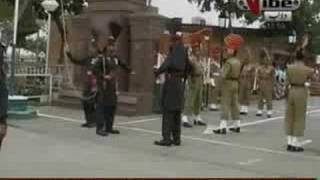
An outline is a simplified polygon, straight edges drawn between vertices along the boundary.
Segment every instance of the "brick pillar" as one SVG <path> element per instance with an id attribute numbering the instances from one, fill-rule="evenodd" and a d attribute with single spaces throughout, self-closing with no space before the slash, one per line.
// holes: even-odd
<path id="1" fill-rule="evenodd" d="M 135 115 L 141 115 L 148 114 L 152 113 L 152 109 L 154 80 L 154 76 L 153 67 L 156 60 L 157 48 L 159 42 L 160 36 L 165 28 L 164 17 L 158 14 L 158 9 L 151 7 L 145 9 L 145 11 L 136 13 L 131 15 L 129 20 L 131 33 L 130 40 L 130 52 L 131 66 L 133 70 L 136 74 L 129 76 L 129 94 L 128 96 L 136 98 L 136 103 L 131 106 L 135 106 Z M 120 100 L 120 109 L 125 112 L 125 109 L 121 108 L 121 98 Z"/>

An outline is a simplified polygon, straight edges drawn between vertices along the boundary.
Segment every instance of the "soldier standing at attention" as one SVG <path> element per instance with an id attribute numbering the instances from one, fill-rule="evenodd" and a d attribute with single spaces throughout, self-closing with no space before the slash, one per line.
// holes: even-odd
<path id="1" fill-rule="evenodd" d="M 201 111 L 202 100 L 203 92 L 203 85 L 204 79 L 203 75 L 204 70 L 202 64 L 201 65 L 200 48 L 200 43 L 194 43 L 192 46 L 192 52 L 189 61 L 191 65 L 192 69 L 191 74 L 188 80 L 187 88 L 185 88 L 185 93 L 186 99 L 185 103 L 184 114 L 182 118 L 183 124 L 183 126 L 188 128 L 192 126 L 188 120 L 188 116 L 190 117 L 192 114 L 194 125 L 205 126 L 206 126 L 206 124 L 202 119 L 200 115 Z"/>
<path id="2" fill-rule="evenodd" d="M 258 110 L 256 116 L 262 116 L 263 111 L 264 107 L 264 101 L 266 101 L 267 109 L 267 116 L 269 119 L 272 115 L 272 104 L 273 94 L 274 76 L 274 72 L 275 74 L 274 68 L 271 64 L 271 60 L 268 55 L 266 49 L 264 49 L 260 52 L 260 56 L 261 64 L 258 68 L 257 73 L 258 91 L 259 95 Z"/>
<path id="3" fill-rule="evenodd" d="M 7 120 L 8 102 L 8 92 L 6 84 L 6 74 L 4 68 L 4 53 L 6 48 L 0 42 L 0 151 L 2 142 L 6 135 L 7 129 L 7 125 L 6 118 Z"/>
<path id="4" fill-rule="evenodd" d="M 237 55 L 237 51 L 243 43 L 243 39 L 240 35 L 234 34 L 230 34 L 224 39 L 227 49 L 227 59 L 223 67 L 222 76 L 222 107 L 221 120 L 219 129 L 212 131 L 216 134 L 226 134 L 227 130 L 227 122 L 231 113 L 231 119 L 235 122 L 234 127 L 230 128 L 230 132 L 231 131 L 238 133 L 240 132 L 240 122 L 239 101 L 238 97 L 239 89 L 239 83 L 241 64 L 239 60 L 236 56 Z"/>
<path id="5" fill-rule="evenodd" d="M 307 103 L 308 91 L 307 87 L 311 85 L 307 82 L 312 76 L 313 70 L 305 65 L 304 64 L 304 54 L 301 48 L 296 55 L 296 60 L 293 64 L 288 66 L 288 81 L 289 91 L 287 104 L 286 119 L 286 132 L 288 137 L 288 141 L 287 150 L 294 152 L 301 152 L 305 150 L 300 146 L 298 139 L 299 138 L 304 136 Z"/>
<path id="6" fill-rule="evenodd" d="M 250 54 L 248 49 L 248 55 L 247 57 L 243 59 L 241 70 L 240 79 L 239 93 L 240 109 L 240 114 L 243 115 L 247 115 L 248 113 L 248 107 L 250 103 L 250 96 L 253 83 L 254 70 L 254 66 L 251 64 L 250 63 Z"/>
<path id="7" fill-rule="evenodd" d="M 166 60 L 161 66 L 155 73 L 156 76 L 165 73 L 165 82 L 164 82 L 161 100 L 162 114 L 162 140 L 153 142 L 155 145 L 162 146 L 170 146 L 173 144 L 179 146 L 181 143 L 181 114 L 183 109 L 184 103 L 184 79 L 188 76 L 187 70 L 189 67 L 188 53 L 182 42 L 182 36 L 180 33 L 176 33 L 171 40 L 173 44 L 171 50 L 168 55 Z"/>
<path id="8" fill-rule="evenodd" d="M 131 71 L 129 67 L 117 57 L 114 53 L 114 47 L 115 39 L 112 35 L 108 39 L 108 43 L 106 48 L 98 47 L 99 52 L 98 56 L 94 59 L 94 66 L 93 71 L 97 79 L 97 85 L 98 89 L 97 96 L 97 105 L 96 109 L 97 115 L 97 125 L 96 134 L 102 136 L 106 136 L 110 133 L 111 134 L 117 134 L 121 133 L 117 130 L 113 129 L 114 118 L 116 110 L 117 102 L 117 91 L 116 72 L 119 66 L 129 72 Z"/>

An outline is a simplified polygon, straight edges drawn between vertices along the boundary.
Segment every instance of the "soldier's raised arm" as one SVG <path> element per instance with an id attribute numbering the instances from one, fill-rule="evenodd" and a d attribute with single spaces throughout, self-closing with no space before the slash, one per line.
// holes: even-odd
<path id="1" fill-rule="evenodd" d="M 90 62 L 87 60 L 90 59 L 92 58 L 88 56 L 84 58 L 78 59 L 74 58 L 74 57 L 71 52 L 69 46 L 67 45 L 65 49 L 65 52 L 68 57 L 72 63 L 75 63 L 73 64 L 84 66 L 89 65 Z"/>

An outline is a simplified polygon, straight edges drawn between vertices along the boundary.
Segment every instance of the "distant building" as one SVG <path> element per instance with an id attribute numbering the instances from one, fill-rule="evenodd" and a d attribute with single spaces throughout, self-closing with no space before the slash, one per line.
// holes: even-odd
<path id="1" fill-rule="evenodd" d="M 199 17 L 193 17 L 192 20 L 192 24 L 202 25 L 206 25 L 206 21 L 205 18 Z"/>

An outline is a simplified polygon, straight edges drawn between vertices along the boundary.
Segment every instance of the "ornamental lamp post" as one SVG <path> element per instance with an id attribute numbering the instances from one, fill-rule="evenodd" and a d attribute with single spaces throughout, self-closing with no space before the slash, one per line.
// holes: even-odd
<path id="1" fill-rule="evenodd" d="M 48 34 L 46 56 L 46 58 L 45 73 L 48 74 L 49 56 L 50 47 L 50 43 L 51 27 L 52 15 L 51 13 L 55 11 L 59 6 L 58 2 L 55 0 L 44 0 L 41 4 L 42 7 L 44 8 L 48 15 Z"/>
<path id="2" fill-rule="evenodd" d="M 218 20 L 218 24 L 220 31 L 220 44 L 221 48 L 220 57 L 220 66 L 222 69 L 223 63 L 223 30 L 225 29 L 227 21 L 226 11 L 224 10 L 222 11 L 221 12 L 218 18 L 219 22 Z"/>

